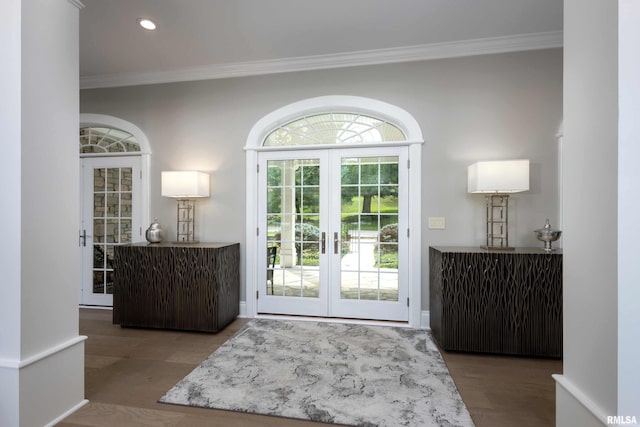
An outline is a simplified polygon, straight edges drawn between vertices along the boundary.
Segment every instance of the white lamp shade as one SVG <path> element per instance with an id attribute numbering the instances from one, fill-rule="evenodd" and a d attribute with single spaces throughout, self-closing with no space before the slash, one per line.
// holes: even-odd
<path id="1" fill-rule="evenodd" d="M 468 167 L 468 193 L 515 193 L 529 190 L 529 160 L 509 160 L 507 161 L 483 161 L 475 163 Z"/>
<path id="2" fill-rule="evenodd" d="M 210 185 L 210 179 L 207 173 L 195 171 L 161 171 L 161 194 L 166 197 L 181 198 L 188 198 L 209 197 Z"/>

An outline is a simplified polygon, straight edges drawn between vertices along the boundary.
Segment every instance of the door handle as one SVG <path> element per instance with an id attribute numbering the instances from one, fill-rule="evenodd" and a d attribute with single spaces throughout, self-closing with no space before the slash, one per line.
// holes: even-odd
<path id="1" fill-rule="evenodd" d="M 86 230 L 82 230 L 82 232 L 79 232 L 79 246 L 87 247 L 86 246 L 87 237 L 92 237 L 89 235 L 87 235 Z"/>
<path id="2" fill-rule="evenodd" d="M 338 250 L 339 242 L 338 233 L 336 232 L 334 232 L 334 254 L 338 254 Z"/>
<path id="3" fill-rule="evenodd" d="M 321 235 L 321 253 L 324 254 L 325 254 L 326 248 L 326 232 L 322 232 Z"/>

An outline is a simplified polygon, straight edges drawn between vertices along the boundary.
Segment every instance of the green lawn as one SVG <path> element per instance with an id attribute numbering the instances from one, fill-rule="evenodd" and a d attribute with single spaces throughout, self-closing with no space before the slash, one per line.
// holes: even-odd
<path id="1" fill-rule="evenodd" d="M 398 210 L 398 201 L 396 196 L 388 196 L 380 198 L 373 197 L 371 203 L 371 214 L 361 214 L 362 209 L 361 205 L 363 197 L 356 197 L 352 198 L 351 203 L 342 203 L 342 219 L 343 223 L 347 224 L 351 223 L 355 224 L 360 222 L 360 230 L 378 230 L 378 211 L 380 215 L 380 227 L 398 222 L 397 216 Z"/>
<path id="2" fill-rule="evenodd" d="M 371 203 L 371 213 L 378 213 L 378 208 L 381 214 L 389 213 L 390 214 L 398 214 L 398 200 L 396 196 L 388 196 L 380 198 L 373 196 Z M 353 197 L 350 203 L 342 203 L 342 213 L 345 214 L 351 213 L 356 214 L 362 210 L 361 205 L 363 197 Z"/>

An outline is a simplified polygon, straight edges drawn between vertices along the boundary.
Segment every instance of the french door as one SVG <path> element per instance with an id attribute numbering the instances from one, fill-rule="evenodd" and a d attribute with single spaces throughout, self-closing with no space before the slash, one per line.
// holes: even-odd
<path id="1" fill-rule="evenodd" d="M 404 321 L 408 321 L 408 251 L 407 230 L 408 204 L 407 147 L 381 147 L 374 148 L 313 150 L 289 152 L 263 152 L 259 154 L 259 246 L 259 263 L 264 266 L 259 272 L 258 312 L 263 313 Z"/>
<path id="2" fill-rule="evenodd" d="M 141 182 L 140 175 L 140 158 L 136 156 L 124 156 L 122 157 L 81 158 L 81 183 L 80 187 L 81 227 L 80 233 L 81 265 L 81 305 L 113 306 L 113 259 L 115 246 L 141 240 L 140 203 Z"/>

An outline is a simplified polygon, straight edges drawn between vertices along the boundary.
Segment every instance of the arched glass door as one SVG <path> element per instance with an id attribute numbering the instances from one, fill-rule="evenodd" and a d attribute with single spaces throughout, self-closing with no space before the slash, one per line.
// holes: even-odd
<path id="1" fill-rule="evenodd" d="M 314 315 L 304 307 L 315 298 L 307 279 L 319 277 L 318 300 L 324 302 L 315 305 L 320 316 L 351 317 L 392 320 L 408 319 L 409 326 L 420 327 L 424 318 L 421 308 L 421 204 L 419 199 L 410 200 L 408 194 L 419 195 L 421 191 L 422 130 L 414 117 L 400 107 L 370 98 L 334 95 L 306 99 L 283 106 L 269 113 L 256 122 L 247 136 L 246 153 L 246 302 L 240 305 L 249 317 L 270 313 Z M 299 269 L 296 280 L 298 296 L 278 295 L 277 279 L 287 284 L 288 273 Z M 397 212 L 392 200 L 395 182 L 388 179 L 388 170 L 398 167 Z M 289 181 L 282 181 L 283 171 L 300 168 L 303 160 L 306 164 L 301 172 L 289 172 Z M 318 190 L 309 174 L 318 169 Z M 285 197 L 268 199 L 273 192 L 282 194 L 286 187 Z M 277 171 L 274 176 L 267 176 L 268 166 Z M 378 170 L 377 182 L 370 173 L 374 168 Z M 391 304 L 383 305 L 384 298 L 391 298 Z M 396 294 L 393 276 L 397 277 L 397 302 Z M 395 308 L 388 311 L 378 309 L 385 306 Z M 282 206 L 283 199 L 294 207 Z M 304 181 L 294 181 L 306 174 Z M 397 216 L 397 228 L 392 222 Z"/>
<path id="2" fill-rule="evenodd" d="M 142 235 L 141 206 L 142 181 L 140 147 L 133 135 L 122 130 L 104 127 L 85 127 L 80 129 L 80 156 L 81 178 L 80 189 L 81 227 L 79 239 L 81 254 L 81 305 L 112 306 L 113 290 L 113 268 L 114 246 L 139 241 Z"/>
<path id="3" fill-rule="evenodd" d="M 406 170 L 408 151 L 407 146 L 347 148 L 339 147 L 360 142 L 377 142 L 404 137 L 401 131 L 390 123 L 364 115 L 344 113 L 327 113 L 298 119 L 275 130 L 265 140 L 266 146 L 291 146 L 292 150 L 259 153 L 259 213 L 261 236 L 259 240 L 265 268 L 259 279 L 258 313 L 283 314 L 408 321 L 407 245 L 408 177 Z M 295 146 L 311 145 L 317 146 L 312 150 L 295 150 Z M 317 145 L 328 145 L 326 150 Z"/>

